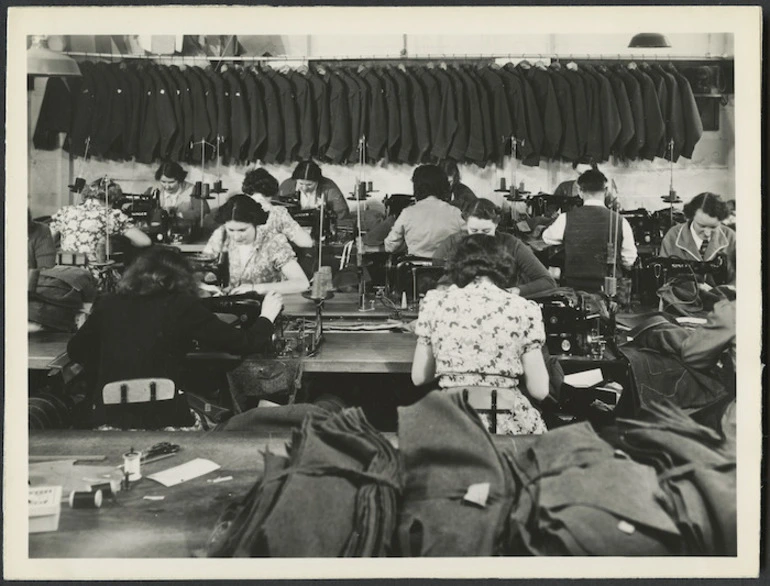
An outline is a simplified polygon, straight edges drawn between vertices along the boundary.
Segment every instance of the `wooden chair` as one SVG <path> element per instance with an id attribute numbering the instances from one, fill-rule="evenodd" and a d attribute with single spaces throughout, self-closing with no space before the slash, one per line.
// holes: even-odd
<path id="1" fill-rule="evenodd" d="M 103 404 L 108 405 L 141 403 L 170 400 L 174 398 L 176 388 L 173 380 L 162 378 L 144 378 L 116 381 L 105 385 L 102 392 Z"/>

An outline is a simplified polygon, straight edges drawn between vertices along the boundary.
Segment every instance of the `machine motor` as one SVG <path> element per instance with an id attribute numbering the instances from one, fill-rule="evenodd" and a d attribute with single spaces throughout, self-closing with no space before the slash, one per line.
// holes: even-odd
<path id="1" fill-rule="evenodd" d="M 601 302 L 593 296 L 567 288 L 560 288 L 532 298 L 541 307 L 546 333 L 546 345 L 551 355 L 590 356 L 600 358 L 611 335 L 611 325 L 608 312 L 602 311 Z"/>
<path id="2" fill-rule="evenodd" d="M 640 208 L 633 210 L 624 210 L 620 212 L 628 222 L 633 230 L 635 242 L 637 246 L 651 245 L 657 247 L 661 244 L 663 234 L 660 223 L 660 217 L 652 216 L 645 208 Z"/>
<path id="3" fill-rule="evenodd" d="M 436 288 L 440 279 L 445 275 L 445 267 L 434 265 L 432 259 L 407 255 L 388 256 L 385 269 L 386 279 L 386 295 L 395 302 L 400 302 L 405 292 L 409 303 L 414 304 L 430 290 Z"/>

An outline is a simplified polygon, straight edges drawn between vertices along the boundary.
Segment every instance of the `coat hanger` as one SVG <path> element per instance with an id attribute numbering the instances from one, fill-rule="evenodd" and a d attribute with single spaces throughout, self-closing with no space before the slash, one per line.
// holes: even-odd
<path id="1" fill-rule="evenodd" d="M 578 70 L 578 66 L 576 62 L 572 59 L 572 55 L 570 55 L 570 61 L 566 64 L 566 68 L 572 71 L 576 71 Z"/>
<path id="2" fill-rule="evenodd" d="M 406 68 L 404 64 L 403 63 L 399 63 L 397 67 L 400 70 L 404 73 L 406 73 Z"/>

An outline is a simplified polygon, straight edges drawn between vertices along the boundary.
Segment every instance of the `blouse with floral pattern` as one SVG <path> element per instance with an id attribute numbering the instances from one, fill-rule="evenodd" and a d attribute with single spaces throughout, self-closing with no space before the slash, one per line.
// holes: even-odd
<path id="1" fill-rule="evenodd" d="M 268 231 L 285 236 L 290 241 L 296 243 L 297 238 L 301 238 L 305 231 L 290 214 L 286 208 L 278 205 L 273 205 L 269 210 L 269 215 L 265 227 Z"/>
<path id="2" fill-rule="evenodd" d="M 222 250 L 223 242 L 228 252 L 230 277 L 230 287 L 236 287 L 242 284 L 255 284 L 279 282 L 283 280 L 282 267 L 291 261 L 296 260 L 296 256 L 284 235 L 268 230 L 263 226 L 257 226 L 255 241 L 250 247 L 239 246 L 226 236 L 224 225 L 217 228 L 210 238 L 204 250 L 204 254 L 218 254 Z"/>
<path id="3" fill-rule="evenodd" d="M 454 285 L 444 290 L 430 290 L 421 303 L 415 331 L 420 341 L 431 345 L 436 364 L 436 372 L 441 388 L 464 386 L 485 386 L 518 389 L 518 379 L 523 373 L 521 358 L 528 351 L 541 348 L 545 340 L 545 331 L 540 308 L 536 303 L 501 289 L 489 281 L 479 280 L 460 288 Z"/>
<path id="4" fill-rule="evenodd" d="M 93 262 L 97 260 L 97 250 L 104 245 L 106 237 L 106 227 L 109 226 L 109 234 L 113 236 L 122 234 L 134 226 L 133 221 L 120 210 L 105 207 L 104 203 L 94 199 L 88 199 L 80 205 L 66 206 L 55 213 L 50 224 L 51 232 L 57 232 L 61 235 L 60 250 L 68 252 L 75 252 L 87 255 L 89 261 Z"/>

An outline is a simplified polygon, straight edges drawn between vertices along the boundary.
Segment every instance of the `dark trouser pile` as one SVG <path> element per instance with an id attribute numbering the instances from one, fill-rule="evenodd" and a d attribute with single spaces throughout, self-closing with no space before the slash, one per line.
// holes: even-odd
<path id="1" fill-rule="evenodd" d="M 735 426 L 723 421 L 723 428 L 727 435 L 727 440 L 712 429 L 699 425 L 669 401 L 650 405 L 639 420 L 618 419 L 616 429 L 608 429 L 605 434 L 607 440 L 631 455 L 636 460 L 653 466 L 658 474 L 658 480 L 667 497 L 669 512 L 682 533 L 685 555 L 737 555 L 737 516 L 735 443 L 731 438 Z"/>
<path id="2" fill-rule="evenodd" d="M 405 471 L 404 496 L 398 522 L 398 545 L 402 556 L 488 556 L 502 553 L 503 534 L 514 496 L 514 491 L 509 469 L 477 415 L 459 396 L 433 391 L 415 405 L 399 408 L 399 447 Z"/>
<path id="3" fill-rule="evenodd" d="M 389 553 L 391 537 L 395 528 L 398 492 L 400 488 L 399 468 L 396 451 L 384 437 L 367 422 L 361 410 L 356 407 L 325 418 L 307 418 L 299 430 L 295 430 L 285 458 L 268 452 L 264 454 L 264 476 L 241 501 L 230 505 L 220 518 L 208 545 L 208 555 L 212 557 L 296 557 L 383 556 Z"/>
<path id="4" fill-rule="evenodd" d="M 598 437 L 587 422 L 560 428 L 543 435 L 526 450 L 505 449 L 519 485 L 518 501 L 511 515 L 507 553 L 528 555 L 598 555 L 635 556 L 668 555 L 678 552 L 679 531 L 663 507 L 664 500 L 654 469 L 634 462 Z"/>

